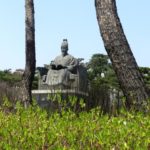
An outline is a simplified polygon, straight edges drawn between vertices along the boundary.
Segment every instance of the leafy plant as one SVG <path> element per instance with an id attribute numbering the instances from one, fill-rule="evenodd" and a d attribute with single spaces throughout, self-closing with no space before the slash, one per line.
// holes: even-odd
<path id="1" fill-rule="evenodd" d="M 3 108 L 10 107 L 10 103 L 6 101 L 0 109 L 0 149 L 17 149 L 15 150 L 26 149 L 37 150 L 43 149 L 43 150 L 47 149 L 52 150 L 59 149 L 78 150 L 101 149 L 105 150 L 110 149 L 120 149 L 124 150 L 131 149 L 137 150 L 141 149 L 145 150 L 150 148 L 150 115 L 141 113 L 121 111 L 119 115 L 116 117 L 105 115 L 102 114 L 99 107 L 93 109 L 88 112 L 84 111 L 77 114 L 69 109 L 62 109 L 62 114 L 55 112 L 49 115 L 46 110 L 40 108 L 36 103 L 25 110 L 18 101 L 15 108 L 15 112 L 11 113 L 6 113 Z M 85 105 L 81 99 L 81 106 Z"/>

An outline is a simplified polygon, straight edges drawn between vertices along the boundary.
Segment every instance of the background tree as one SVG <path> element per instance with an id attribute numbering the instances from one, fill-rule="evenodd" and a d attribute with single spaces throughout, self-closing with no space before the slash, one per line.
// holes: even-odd
<path id="1" fill-rule="evenodd" d="M 117 13 L 116 2 L 115 0 L 95 0 L 95 5 L 96 9 L 97 19 L 100 30 L 101 35 L 104 43 L 105 48 L 112 62 L 112 64 L 117 76 L 121 87 L 126 98 L 127 105 L 129 108 L 133 106 L 138 110 L 144 107 L 144 109 L 148 98 L 148 96 L 147 91 L 141 74 L 138 67 L 135 59 L 129 45 L 125 35 L 119 18 Z"/>
<path id="2" fill-rule="evenodd" d="M 117 89 L 119 88 L 118 81 L 116 77 L 115 73 L 112 67 L 112 64 L 110 63 L 108 55 L 100 54 L 93 54 L 93 55 L 90 60 L 87 64 L 88 74 L 88 78 L 90 82 L 95 82 L 95 84 L 96 84 L 100 83 L 101 85 L 106 84 L 111 88 L 115 88 Z"/>
<path id="3" fill-rule="evenodd" d="M 114 88 L 116 91 L 120 91 L 120 90 L 116 76 L 111 64 L 107 55 L 101 54 L 94 54 L 91 58 L 89 62 L 87 64 L 88 73 L 88 77 L 90 88 L 90 92 L 89 90 L 90 96 L 90 107 L 102 106 L 101 107 L 104 113 L 105 112 L 109 112 L 111 111 L 111 107 L 113 104 L 113 103 L 110 98 L 111 93 L 112 94 Z"/>
<path id="4" fill-rule="evenodd" d="M 26 61 L 25 70 L 23 76 L 22 87 L 23 85 L 22 96 L 23 96 L 22 99 L 25 107 L 32 103 L 32 96 L 31 92 L 32 86 L 32 82 L 34 78 L 35 68 L 36 63 L 35 56 L 35 30 L 34 13 L 34 4 L 33 0 L 25 0 L 25 7 L 26 15 L 25 20 L 26 30 L 25 28 L 26 36 Z"/>
<path id="5" fill-rule="evenodd" d="M 148 90 L 150 94 L 150 68 L 148 67 L 141 67 L 139 68 L 141 73 L 142 73 L 144 80 L 145 83 L 148 89 Z"/>
<path id="6" fill-rule="evenodd" d="M 88 68 L 89 72 L 88 70 L 89 74 L 89 77 L 91 80 L 95 78 L 99 77 L 103 74 L 101 73 L 105 73 L 107 70 L 109 66 L 108 63 L 108 59 L 109 59 L 107 55 L 101 54 L 94 54 L 88 64 Z"/>

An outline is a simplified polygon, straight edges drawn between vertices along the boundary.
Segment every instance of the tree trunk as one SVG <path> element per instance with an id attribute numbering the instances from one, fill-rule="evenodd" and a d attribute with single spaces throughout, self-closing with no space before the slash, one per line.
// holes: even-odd
<path id="1" fill-rule="evenodd" d="M 101 34 L 104 44 L 106 50 L 112 62 L 113 67 L 116 73 L 121 87 L 126 98 L 127 105 L 129 108 L 133 107 L 138 110 L 142 108 L 144 108 L 147 103 L 148 96 L 146 88 L 141 74 L 140 74 L 138 66 L 131 50 L 125 35 L 117 13 L 116 3 L 115 0 L 95 0 L 95 5 L 96 9 L 97 19 Z"/>
<path id="2" fill-rule="evenodd" d="M 25 107 L 32 103 L 32 96 L 31 92 L 32 88 L 32 82 L 34 78 L 35 68 L 36 63 L 35 56 L 35 32 L 34 15 L 34 4 L 33 0 L 25 0 L 25 12 L 26 10 L 25 22 L 26 30 L 25 28 L 26 38 L 26 61 L 25 70 L 23 76 L 22 87 L 23 87 L 22 91 L 23 97 L 22 99 Z"/>

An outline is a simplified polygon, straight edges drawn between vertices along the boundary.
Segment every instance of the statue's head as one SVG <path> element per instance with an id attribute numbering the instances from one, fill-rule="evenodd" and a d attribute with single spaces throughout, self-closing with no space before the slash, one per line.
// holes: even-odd
<path id="1" fill-rule="evenodd" d="M 65 56 L 68 52 L 68 43 L 67 39 L 63 39 L 63 41 L 61 45 L 61 51 L 63 56 Z"/>

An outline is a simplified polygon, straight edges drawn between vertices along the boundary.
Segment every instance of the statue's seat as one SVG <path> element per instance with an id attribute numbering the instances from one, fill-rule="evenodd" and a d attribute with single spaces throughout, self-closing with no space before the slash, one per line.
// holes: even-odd
<path id="1" fill-rule="evenodd" d="M 45 74 L 44 74 L 46 70 L 43 69 L 44 67 L 41 69 L 40 67 L 39 73 L 42 69 L 42 73 L 39 74 L 39 81 L 38 88 L 42 90 L 43 89 L 56 89 L 54 90 L 61 89 L 74 90 L 76 91 L 87 92 L 88 85 L 87 78 L 87 73 L 85 65 L 79 64 L 76 69 L 75 73 L 67 72 L 66 73 L 64 77 L 62 79 L 62 73 L 65 72 L 65 68 L 64 70 L 62 69 L 57 70 L 55 69 L 48 69 L 49 71 Z"/>

